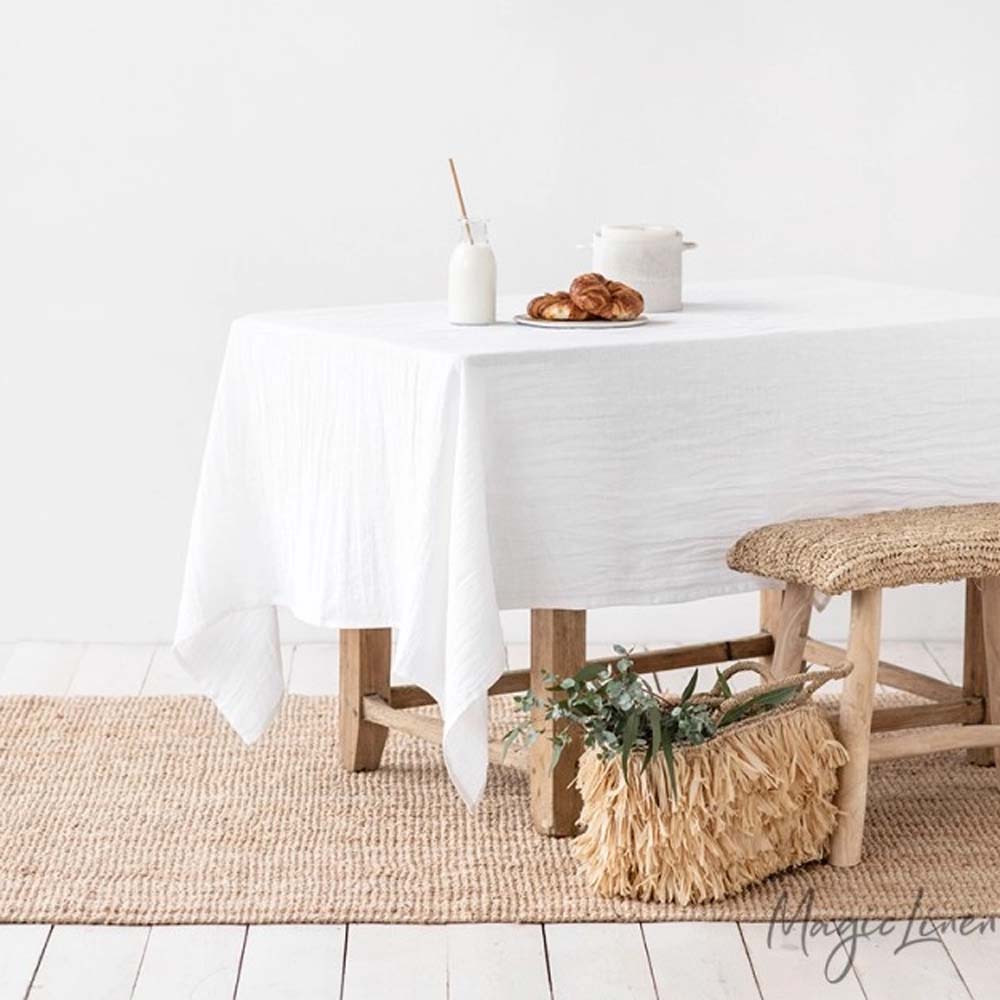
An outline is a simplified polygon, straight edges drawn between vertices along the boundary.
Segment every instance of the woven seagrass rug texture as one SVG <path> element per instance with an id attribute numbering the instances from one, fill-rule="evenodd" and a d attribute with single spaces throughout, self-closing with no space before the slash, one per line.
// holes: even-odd
<path id="1" fill-rule="evenodd" d="M 204 923 L 335 922 L 591 921 L 769 919 L 783 893 L 790 911 L 811 893 L 813 917 L 909 917 L 919 890 L 921 915 L 950 916 L 1000 913 L 1000 777 L 994 769 L 968 766 L 960 752 L 882 764 L 873 769 L 864 862 L 850 871 L 817 864 L 778 876 L 722 904 L 683 908 L 592 896 L 578 874 L 567 841 L 539 837 L 530 828 L 526 775 L 512 769 L 492 768 L 485 802 L 470 816 L 448 783 L 438 748 L 392 733 L 381 771 L 348 775 L 337 764 L 335 699 L 292 696 L 265 738 L 249 749 L 231 732 L 207 700 L 193 697 L 105 698 L 11 697 L 0 699 L 0 922 Z M 512 711 L 509 699 L 494 699 L 496 726 Z"/>

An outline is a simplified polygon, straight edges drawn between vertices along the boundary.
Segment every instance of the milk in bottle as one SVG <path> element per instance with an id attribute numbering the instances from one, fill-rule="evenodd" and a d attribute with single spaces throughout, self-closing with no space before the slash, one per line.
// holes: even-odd
<path id="1" fill-rule="evenodd" d="M 448 298 L 450 323 L 461 325 L 484 325 L 494 323 L 496 318 L 496 264 L 494 255 L 488 241 L 486 220 L 462 219 L 459 223 L 459 240 L 450 257 Z"/>

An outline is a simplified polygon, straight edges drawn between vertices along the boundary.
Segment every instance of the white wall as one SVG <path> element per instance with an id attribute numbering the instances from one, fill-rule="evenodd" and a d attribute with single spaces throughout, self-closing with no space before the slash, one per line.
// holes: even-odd
<path id="1" fill-rule="evenodd" d="M 0 343 L 0 638 L 164 639 L 172 630 L 193 491 L 217 371 L 231 317 L 260 309 L 441 296 L 455 213 L 445 159 L 458 158 L 472 212 L 490 215 L 504 290 L 555 286 L 587 261 L 574 248 L 600 220 L 673 221 L 702 245 L 686 262 L 696 278 L 820 271 L 1000 293 L 995 247 L 1000 218 L 996 181 L 1000 155 L 1000 7 L 990 2 L 705 2 L 426 2 L 389 4 L 184 0 L 155 4 L 110 0 L 40 0 L 9 11 L 0 41 Z M 715 617 L 745 628 L 746 600 L 599 619 L 601 630 L 624 640 L 647 625 L 710 631 Z M 895 635 L 943 635 L 958 628 L 953 590 L 944 603 L 916 594 L 891 605 L 887 625 Z"/>

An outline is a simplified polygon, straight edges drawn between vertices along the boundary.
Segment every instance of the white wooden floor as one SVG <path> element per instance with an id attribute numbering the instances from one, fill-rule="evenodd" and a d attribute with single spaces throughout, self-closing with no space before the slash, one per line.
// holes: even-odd
<path id="1" fill-rule="evenodd" d="M 761 998 L 775 1000 L 827 997 L 910 1000 L 999 997 L 1000 941 L 997 936 L 953 937 L 895 952 L 904 930 L 862 942 L 852 971 L 835 986 L 823 978 L 831 940 L 810 941 L 809 955 L 802 954 L 799 937 L 779 938 L 769 948 L 767 924 L 705 923 L 648 924 L 457 925 L 445 926 L 375 925 L 137 927 L 0 925 L 0 1000 L 126 1000 L 216 1000 L 297 1000 L 301 998 L 453 998 L 483 1000 L 572 1000 Z M 156 694 L 189 692 L 192 687 L 165 647 L 64 644 L 0 645 L 0 694 Z M 284 650 L 289 690 L 306 694 L 328 694 L 336 688 L 336 651 L 333 645 L 308 644 Z M 961 650 L 958 644 L 886 643 L 883 657 L 959 682 Z M 526 663 L 526 648 L 511 647 L 512 666 Z"/>

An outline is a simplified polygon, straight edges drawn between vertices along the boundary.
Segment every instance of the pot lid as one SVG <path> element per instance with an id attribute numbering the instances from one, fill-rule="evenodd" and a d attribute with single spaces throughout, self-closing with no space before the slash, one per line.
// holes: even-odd
<path id="1" fill-rule="evenodd" d="M 681 232 L 673 226 L 661 225 L 631 224 L 602 224 L 599 229 L 599 234 L 602 238 L 618 242 L 635 242 L 652 241 L 666 239 L 675 239 L 681 237 Z"/>

